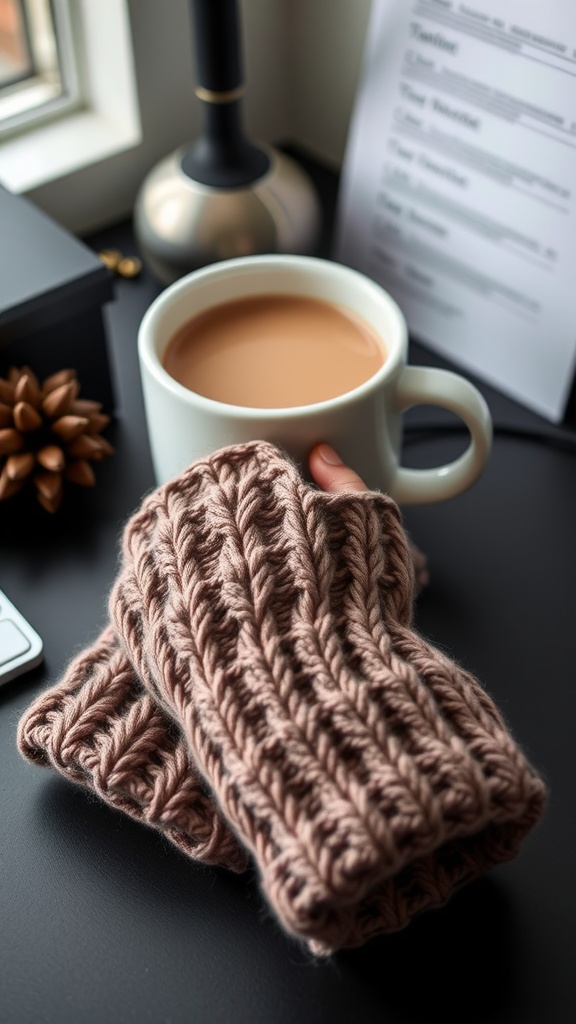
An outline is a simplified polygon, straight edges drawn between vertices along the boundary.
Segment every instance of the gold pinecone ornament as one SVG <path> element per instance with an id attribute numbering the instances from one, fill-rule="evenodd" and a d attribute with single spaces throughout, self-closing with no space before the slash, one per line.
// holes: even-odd
<path id="1" fill-rule="evenodd" d="M 33 491 L 42 507 L 53 514 L 60 506 L 66 482 L 86 487 L 95 486 L 95 476 L 92 464 L 113 454 L 113 447 L 100 434 L 110 421 L 110 417 L 103 413 L 101 403 L 79 398 L 80 386 L 74 370 L 64 369 L 51 375 L 41 383 L 35 373 L 28 367 L 11 367 L 6 378 L 0 378 L 0 501 L 7 500 L 27 488 Z"/>

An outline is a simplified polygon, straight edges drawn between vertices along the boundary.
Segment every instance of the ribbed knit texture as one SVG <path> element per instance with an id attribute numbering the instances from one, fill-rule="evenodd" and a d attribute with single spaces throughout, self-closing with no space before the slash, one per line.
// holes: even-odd
<path id="1" fill-rule="evenodd" d="M 264 892 L 282 925 L 321 954 L 362 943 L 376 933 L 402 928 L 415 914 L 445 902 L 454 890 L 494 865 L 514 857 L 524 836 L 540 817 L 546 791 L 477 681 L 418 635 L 412 627 L 412 562 L 399 510 L 387 495 L 372 493 L 325 494 L 306 484 L 290 461 L 271 444 L 256 442 L 223 450 L 198 463 L 147 497 L 124 531 L 123 562 L 109 602 L 117 640 L 109 632 L 23 720 L 18 740 L 25 754 L 84 780 L 114 804 L 166 831 L 189 855 L 239 868 L 246 849 L 259 871 Z M 130 722 L 154 715 L 158 747 L 141 739 Z M 106 703 L 98 689 L 98 666 L 123 692 Z M 174 784 L 167 802 L 161 794 L 168 778 Z M 224 840 L 220 815 L 230 826 Z"/>
<path id="2" fill-rule="evenodd" d="M 207 786 L 195 767 L 181 733 L 141 685 L 112 627 L 108 626 L 91 646 L 72 660 L 61 683 L 42 694 L 21 719 L 18 734 L 19 749 L 30 760 L 41 765 L 54 767 L 67 778 L 92 790 L 111 806 L 160 831 L 181 850 L 198 861 L 226 866 L 235 871 L 246 870 L 248 859 L 246 851 L 239 846 L 216 807 Z"/>

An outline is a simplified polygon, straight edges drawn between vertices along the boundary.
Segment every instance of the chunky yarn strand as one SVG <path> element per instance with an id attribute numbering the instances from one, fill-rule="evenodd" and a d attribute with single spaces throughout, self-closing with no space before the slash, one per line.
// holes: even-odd
<path id="1" fill-rule="evenodd" d="M 151 696 L 144 690 L 111 626 L 107 626 L 92 645 L 73 659 L 60 683 L 42 694 L 28 710 L 19 723 L 17 742 L 22 755 L 35 763 L 53 767 L 69 780 L 93 791 L 108 804 L 160 832 L 188 856 L 203 863 L 223 865 L 238 873 L 247 867 L 247 856 L 225 824 L 191 758 L 183 738 Z"/>

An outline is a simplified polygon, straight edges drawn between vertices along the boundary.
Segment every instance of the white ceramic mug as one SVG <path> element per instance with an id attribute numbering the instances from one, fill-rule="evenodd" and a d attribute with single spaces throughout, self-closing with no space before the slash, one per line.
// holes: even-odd
<path id="1" fill-rule="evenodd" d="M 168 287 L 156 298 L 144 316 L 139 331 L 139 355 L 148 431 L 157 483 L 163 483 L 197 459 L 228 445 L 259 439 L 276 442 L 298 462 L 307 477 L 310 448 L 322 440 L 332 445 L 346 463 L 355 469 L 370 488 L 386 491 L 402 504 L 431 503 L 456 496 L 474 482 L 486 464 L 491 444 L 491 420 L 485 400 L 471 383 L 452 371 L 406 365 L 408 339 L 405 318 L 394 300 L 379 285 L 357 271 L 327 260 L 289 255 L 267 255 L 226 260 L 195 271 Z M 161 365 L 166 344 L 184 322 L 207 308 L 242 296 L 287 293 L 318 297 L 349 308 L 366 319 L 381 337 L 388 356 L 371 379 L 339 397 L 306 406 L 266 409 L 230 405 L 201 396 L 173 379 Z M 455 461 L 432 469 L 414 469 L 401 466 L 402 412 L 419 403 L 443 406 L 460 416 L 470 431 L 469 446 Z"/>

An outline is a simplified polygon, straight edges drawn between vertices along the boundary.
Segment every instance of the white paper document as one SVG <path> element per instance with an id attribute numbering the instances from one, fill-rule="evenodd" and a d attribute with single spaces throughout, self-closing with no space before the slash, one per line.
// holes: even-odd
<path id="1" fill-rule="evenodd" d="M 336 231 L 335 258 L 366 273 L 390 291 L 404 310 L 412 336 L 554 422 L 562 419 L 574 376 L 576 350 L 576 3 L 568 0 L 373 0 L 363 71 L 344 164 Z"/>

